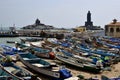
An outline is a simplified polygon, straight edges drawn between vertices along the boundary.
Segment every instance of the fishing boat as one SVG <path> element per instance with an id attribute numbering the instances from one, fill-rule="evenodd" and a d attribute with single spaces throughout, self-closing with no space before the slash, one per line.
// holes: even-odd
<path id="1" fill-rule="evenodd" d="M 120 43 L 120 38 L 107 37 L 103 36 L 105 37 L 101 37 L 100 40 L 105 41 L 109 43 Z"/>
<path id="2" fill-rule="evenodd" d="M 16 41 L 6 41 L 6 43 L 16 43 Z"/>
<path id="3" fill-rule="evenodd" d="M 2 65 L 0 65 L 0 80 L 10 80 L 8 79 L 16 80 L 20 80 L 20 78 L 19 78 L 16 76 L 15 76 L 7 71 L 6 71 Z M 0 55 L 0 59 L 4 56 Z"/>
<path id="4" fill-rule="evenodd" d="M 31 53 L 39 57 L 45 58 L 54 59 L 55 57 L 55 56 L 54 52 L 51 51 L 53 50 L 41 48 L 33 47 L 31 47 L 29 50 Z"/>
<path id="5" fill-rule="evenodd" d="M 115 48 L 120 49 L 120 45 L 115 45 L 107 43 L 104 42 L 104 44 L 110 48 Z"/>
<path id="6" fill-rule="evenodd" d="M 0 46 L 2 49 L 2 54 L 5 55 L 12 55 L 17 54 L 15 53 L 21 51 L 17 49 L 17 48 L 9 46 L 4 44 L 0 44 Z"/>
<path id="7" fill-rule="evenodd" d="M 19 79 L 13 75 L 6 72 L 2 66 L 0 66 L 0 80 L 11 80 L 9 79 L 16 80 L 21 80 Z"/>
<path id="8" fill-rule="evenodd" d="M 41 48 L 42 46 L 42 44 L 43 46 L 45 42 L 43 41 L 38 41 L 34 42 L 29 42 L 30 46 L 39 47 Z"/>
<path id="9" fill-rule="evenodd" d="M 91 49 L 86 47 L 85 45 L 81 44 L 82 45 L 78 44 L 77 47 L 80 47 L 78 48 L 84 51 L 93 53 L 98 54 L 102 56 L 109 56 L 113 57 L 111 56 L 115 57 L 119 57 L 120 55 L 116 54 L 103 50 L 93 48 Z"/>
<path id="10" fill-rule="evenodd" d="M 57 59 L 63 62 L 73 66 L 77 67 L 82 70 L 92 71 L 93 73 L 93 71 L 98 73 L 99 72 L 103 69 L 98 68 L 95 64 L 94 64 L 80 60 L 77 59 L 72 57 L 59 54 L 56 54 L 56 59 Z"/>
<path id="11" fill-rule="evenodd" d="M 98 43 L 107 47 L 107 48 L 111 48 L 120 49 L 120 44 L 119 46 L 120 40 L 117 44 L 116 41 L 119 39 L 111 38 L 106 41 L 102 41 L 104 40 L 98 38 L 97 40 L 97 37 L 94 41 L 97 43 Z M 115 41 L 115 42 L 114 43 L 114 41 Z"/>
<path id="12" fill-rule="evenodd" d="M 27 38 L 23 39 L 25 38 L 20 38 L 21 42 L 31 42 L 42 41 L 43 39 L 43 38 L 31 37 L 29 38 Z"/>
<path id="13" fill-rule="evenodd" d="M 38 47 L 34 45 L 31 43 L 29 43 L 29 46 L 23 43 L 16 43 L 16 46 L 20 48 L 20 49 L 25 51 L 26 50 L 39 57 L 46 58 L 54 59 L 55 57 L 54 52 L 52 52 L 52 49 L 48 48 Z"/>
<path id="14" fill-rule="evenodd" d="M 58 45 L 62 43 L 58 42 L 59 41 L 55 38 L 49 38 L 46 40 L 44 40 L 46 44 L 48 44 L 54 46 L 60 46 Z"/>
<path id="15" fill-rule="evenodd" d="M 79 45 L 79 49 L 89 53 L 94 54 L 101 55 L 101 57 L 109 56 L 108 57 L 110 58 L 110 62 L 113 64 L 118 63 L 120 60 L 120 55 L 118 54 L 113 53 L 111 52 L 98 49 L 92 48 L 92 49 L 81 46 L 81 48 Z"/>
<path id="16" fill-rule="evenodd" d="M 29 49 L 30 45 L 29 43 L 21 43 L 17 42 L 16 44 L 15 42 L 15 47 L 19 50 L 20 50 L 24 51 Z"/>
<path id="17" fill-rule="evenodd" d="M 12 62 L 11 61 L 10 57 L 6 56 L 8 57 L 2 57 L 4 56 L 0 55 L 0 60 L 1 58 L 0 65 L 0 80 L 34 80 L 32 79 L 37 80 L 41 80 L 41 79 L 33 75 L 32 73 L 21 67 L 19 67 Z"/>
<path id="18" fill-rule="evenodd" d="M 118 77 L 116 77 L 110 78 L 104 75 L 102 75 L 101 78 L 101 80 L 120 80 L 120 76 Z"/>
<path id="19" fill-rule="evenodd" d="M 79 60 L 81 60 L 86 62 L 89 62 L 94 64 L 96 64 L 97 61 L 98 61 L 98 59 L 102 59 L 98 56 L 97 55 L 90 55 L 89 53 L 86 52 L 86 53 L 83 53 L 82 51 L 81 52 L 78 52 L 78 53 L 76 52 L 76 53 L 69 52 L 67 50 L 60 50 L 62 54 L 64 54 L 66 56 L 72 57 Z M 97 59 L 97 58 L 99 58 Z"/>
<path id="20" fill-rule="evenodd" d="M 59 78 L 57 79 L 61 78 L 59 79 L 63 78 L 62 79 L 68 78 L 72 76 L 70 72 L 70 71 L 65 68 L 59 66 L 55 64 L 52 64 L 40 58 L 39 58 L 36 56 L 30 53 L 23 53 L 22 55 L 22 53 L 18 55 L 18 57 L 22 63 L 31 69 L 41 74 L 43 74 L 49 76 L 53 78 Z"/>
<path id="21" fill-rule="evenodd" d="M 51 48 L 45 47 L 44 48 L 36 45 L 32 43 L 30 43 L 31 47 L 30 51 L 31 49 L 32 51 L 36 56 L 46 58 L 54 59 L 55 57 L 55 55 Z"/>

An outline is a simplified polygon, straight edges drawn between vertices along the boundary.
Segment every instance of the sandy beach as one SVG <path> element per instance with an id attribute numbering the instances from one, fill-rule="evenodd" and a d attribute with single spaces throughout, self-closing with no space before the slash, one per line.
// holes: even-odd
<path id="1" fill-rule="evenodd" d="M 96 76 L 100 79 L 102 75 L 104 75 L 110 78 L 116 77 L 120 76 L 120 68 L 119 70 L 120 66 L 120 63 L 116 64 L 112 66 L 112 70 L 110 71 L 104 71 L 98 74 L 94 74 L 86 72 L 81 71 L 79 70 L 80 71 L 73 69 L 71 71 L 74 77 L 75 76 L 76 76 L 80 74 L 84 76 L 86 78 L 95 77 Z"/>

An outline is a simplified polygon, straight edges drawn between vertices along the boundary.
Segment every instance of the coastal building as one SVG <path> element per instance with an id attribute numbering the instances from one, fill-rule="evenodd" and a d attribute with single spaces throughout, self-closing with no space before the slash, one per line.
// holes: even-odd
<path id="1" fill-rule="evenodd" d="M 74 32 L 86 32 L 86 27 L 82 26 L 78 26 L 80 27 L 76 27 L 74 30 Z"/>
<path id="2" fill-rule="evenodd" d="M 84 28 L 85 26 L 87 30 L 102 30 L 104 29 L 99 26 L 94 26 L 92 21 L 91 20 L 91 15 L 90 11 L 88 11 L 87 16 L 87 22 L 86 20 L 85 24 Z"/>
<path id="3" fill-rule="evenodd" d="M 6 27 L 2 28 L 1 26 L 0 33 L 0 37 L 18 37 L 19 35 L 16 29 L 15 24 L 11 27 Z"/>
<path id="4" fill-rule="evenodd" d="M 109 23 L 110 24 L 105 25 L 105 35 L 108 36 L 116 37 L 120 37 L 120 22 L 117 22 L 116 18 L 115 20 L 114 18 L 113 22 Z"/>

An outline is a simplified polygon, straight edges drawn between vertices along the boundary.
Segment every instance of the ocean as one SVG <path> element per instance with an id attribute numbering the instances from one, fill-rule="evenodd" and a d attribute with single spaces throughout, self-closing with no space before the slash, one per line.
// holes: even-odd
<path id="1" fill-rule="evenodd" d="M 7 43 L 7 41 L 13 41 L 20 42 L 20 38 L 26 38 L 24 37 L 0 37 L 0 44 L 6 44 L 6 45 L 14 47 L 15 46 L 14 43 Z"/>
<path id="2" fill-rule="evenodd" d="M 19 42 L 20 40 L 20 38 L 27 38 L 25 37 L 0 37 L 0 44 L 5 44 L 9 46 L 13 46 L 14 48 L 14 44 L 12 43 L 7 43 L 7 41 L 14 41 Z M 95 34 L 92 35 L 96 36 L 104 36 L 104 34 L 105 36 L 104 31 L 101 31 L 96 33 L 95 31 Z"/>

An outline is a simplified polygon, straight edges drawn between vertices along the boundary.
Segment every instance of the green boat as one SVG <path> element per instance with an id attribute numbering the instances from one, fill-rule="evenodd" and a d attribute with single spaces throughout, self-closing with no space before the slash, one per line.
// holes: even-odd
<path id="1" fill-rule="evenodd" d="M 9 79 L 16 80 L 23 80 L 17 77 L 12 74 L 8 73 L 4 68 L 5 67 L 0 66 L 0 80 L 11 80 Z"/>
<path id="2" fill-rule="evenodd" d="M 41 79 L 33 75 L 32 73 L 21 67 L 19 67 L 12 62 L 11 63 L 11 59 L 9 57 L 5 57 L 1 55 L 0 56 L 0 60 L 1 58 L 0 63 L 0 80 L 33 80 L 33 79 L 37 80 L 41 80 Z"/>

